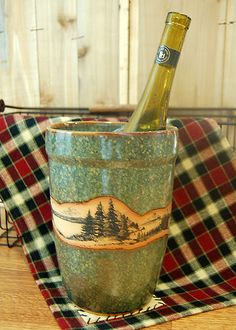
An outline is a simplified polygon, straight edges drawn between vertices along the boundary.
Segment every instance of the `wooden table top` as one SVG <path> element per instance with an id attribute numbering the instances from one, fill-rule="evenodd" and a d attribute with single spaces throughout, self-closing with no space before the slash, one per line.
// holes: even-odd
<path id="1" fill-rule="evenodd" d="M 59 328 L 54 318 L 35 283 L 29 269 L 25 256 L 21 247 L 15 247 L 11 249 L 4 246 L 0 246 L 0 279 L 1 283 L 0 296 L 0 304 L 1 308 L 0 325 L 0 330 L 27 330 L 58 330 Z M 191 329 L 196 330 L 236 330 L 236 306 L 208 312 L 207 312 L 158 325 L 149 328 L 149 330 L 187 330 Z"/>

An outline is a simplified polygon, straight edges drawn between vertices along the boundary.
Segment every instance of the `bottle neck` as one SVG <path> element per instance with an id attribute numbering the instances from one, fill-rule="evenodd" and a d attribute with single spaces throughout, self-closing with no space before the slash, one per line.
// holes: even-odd
<path id="1" fill-rule="evenodd" d="M 125 132 L 142 131 L 152 131 L 165 129 L 166 125 L 167 113 L 169 98 L 175 71 L 188 27 L 190 22 L 187 16 L 176 13 L 171 13 L 167 17 L 167 21 L 163 32 L 161 40 L 149 78 L 137 107 L 124 129 Z"/>
<path id="2" fill-rule="evenodd" d="M 187 29 L 180 25 L 174 24 L 166 24 L 161 40 L 159 48 L 156 55 L 155 62 L 156 63 L 160 65 L 168 66 L 174 68 L 176 68 L 181 50 L 183 45 L 184 40 Z"/>
<path id="3" fill-rule="evenodd" d="M 180 25 L 171 23 L 167 23 L 165 26 L 161 40 L 161 43 L 168 45 L 171 48 L 181 51 L 183 44 L 185 35 L 187 31 L 187 29 Z"/>

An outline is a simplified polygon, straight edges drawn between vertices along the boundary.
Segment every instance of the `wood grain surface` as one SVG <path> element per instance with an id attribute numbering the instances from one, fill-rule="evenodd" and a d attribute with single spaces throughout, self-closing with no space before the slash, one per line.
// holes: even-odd
<path id="1" fill-rule="evenodd" d="M 234 90 L 236 85 L 235 36 L 236 0 L 165 0 L 112 0 L 76 0 L 58 1 L 0 0 L 0 73 L 1 97 L 8 104 L 35 106 L 90 106 L 96 104 L 136 103 L 140 97 L 154 59 L 164 26 L 165 19 L 168 11 L 180 11 L 190 16 L 192 21 L 181 56 L 169 104 L 176 107 L 235 107 L 236 94 Z"/>
<path id="2" fill-rule="evenodd" d="M 4 246 L 0 246 L 0 279 L 1 283 L 0 296 L 1 315 L 0 320 L 0 330 L 7 330 L 55 330 L 59 328 L 46 303 L 42 297 L 39 290 L 36 285 L 30 272 L 21 246 L 10 249 Z M 214 311 L 204 313 L 155 326 L 148 328 L 152 330 L 156 329 L 161 330 L 187 330 L 191 329 L 198 330 L 232 330 L 236 329 L 236 306 Z"/>

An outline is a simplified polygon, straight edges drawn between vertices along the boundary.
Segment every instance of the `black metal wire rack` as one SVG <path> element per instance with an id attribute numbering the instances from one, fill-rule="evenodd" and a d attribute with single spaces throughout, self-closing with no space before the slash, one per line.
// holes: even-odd
<path id="1" fill-rule="evenodd" d="M 99 106 L 90 108 L 86 107 L 37 107 L 15 106 L 5 104 L 4 100 L 0 99 L 0 113 L 5 113 L 31 115 L 62 116 L 72 117 L 89 116 L 98 116 L 103 117 L 107 116 L 112 117 L 126 117 L 131 114 L 135 106 L 133 105 L 103 106 Z M 168 113 L 169 113 L 170 118 L 187 117 L 199 118 L 204 117 L 215 119 L 221 128 L 226 131 L 233 128 L 233 138 L 235 142 L 234 149 L 236 144 L 236 108 L 230 108 L 224 109 L 220 108 L 170 108 Z M 6 211 L 3 204 L 0 199 L 0 245 L 8 246 L 10 248 L 16 246 L 20 246 L 20 241 L 15 233 L 12 221 Z M 6 108 L 9 111 L 5 112 Z"/>
<path id="2" fill-rule="evenodd" d="M 3 203 L 0 201 L 0 246 L 7 246 L 10 248 L 14 247 L 15 246 L 20 246 L 20 241 L 15 232 L 13 225 L 13 223 L 5 208 L 4 207 Z"/>

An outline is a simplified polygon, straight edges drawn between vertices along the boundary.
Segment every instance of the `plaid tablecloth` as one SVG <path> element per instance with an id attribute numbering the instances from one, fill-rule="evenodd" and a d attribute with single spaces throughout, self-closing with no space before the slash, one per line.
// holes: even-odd
<path id="1" fill-rule="evenodd" d="M 191 119 L 171 120 L 172 124 L 179 128 L 180 148 L 176 166 L 173 200 L 173 208 L 168 245 L 156 294 L 165 302 L 165 306 L 134 316 L 87 325 L 80 315 L 77 308 L 69 301 L 61 280 L 52 232 L 51 213 L 49 202 L 48 168 L 44 137 L 46 127 L 53 121 L 61 121 L 65 118 L 30 117 L 30 116 L 10 115 L 0 116 L 1 161 L 0 166 L 0 197 L 14 222 L 18 235 L 21 236 L 23 248 L 29 264 L 30 269 L 41 292 L 57 321 L 61 329 L 114 329 L 137 329 L 198 313 L 236 304 L 236 157 L 228 142 L 222 135 L 220 129 L 213 120 L 205 119 L 195 120 Z"/>

